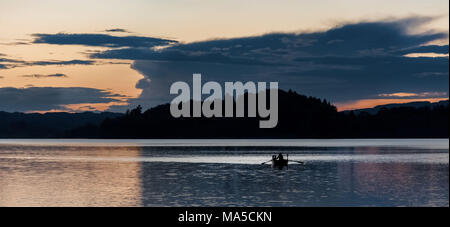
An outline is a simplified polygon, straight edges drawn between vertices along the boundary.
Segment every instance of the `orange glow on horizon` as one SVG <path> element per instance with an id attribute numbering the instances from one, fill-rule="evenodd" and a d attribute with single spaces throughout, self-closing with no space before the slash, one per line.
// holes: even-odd
<path id="1" fill-rule="evenodd" d="M 428 98 L 424 99 L 365 99 L 348 102 L 342 103 L 335 103 L 339 111 L 353 110 L 360 109 L 371 108 L 375 107 L 379 105 L 394 104 L 401 104 L 413 102 L 420 102 L 427 101 L 433 103 L 441 101 L 447 100 L 450 98 Z"/>
<path id="2" fill-rule="evenodd" d="M 25 113 L 40 113 L 38 114 L 53 113 L 66 112 L 70 113 L 85 112 L 90 112 L 88 111 L 94 112 L 99 111 L 103 112 L 108 111 L 108 109 L 112 106 L 125 106 L 129 104 L 126 102 L 111 102 L 107 103 L 89 103 L 71 104 L 65 105 L 60 109 L 55 109 L 44 111 L 30 111 Z"/>

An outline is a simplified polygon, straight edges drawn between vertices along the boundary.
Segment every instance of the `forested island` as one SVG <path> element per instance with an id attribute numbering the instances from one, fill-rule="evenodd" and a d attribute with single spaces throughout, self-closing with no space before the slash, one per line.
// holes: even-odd
<path id="1" fill-rule="evenodd" d="M 30 113 L 14 113 L 0 112 L 0 138 L 118 138 L 122 139 L 147 138 L 218 138 L 362 138 L 448 138 L 449 109 L 448 100 L 437 103 L 417 103 L 381 106 L 370 109 L 340 112 L 326 100 L 302 95 L 292 91 L 284 91 L 280 90 L 278 95 L 279 99 L 279 120 L 276 128 L 266 129 L 259 128 L 259 118 L 174 118 L 170 113 L 170 104 L 165 104 L 146 110 L 139 106 L 123 114 L 106 112 L 100 113 L 87 112 L 81 113 L 48 113 L 44 114 Z"/>

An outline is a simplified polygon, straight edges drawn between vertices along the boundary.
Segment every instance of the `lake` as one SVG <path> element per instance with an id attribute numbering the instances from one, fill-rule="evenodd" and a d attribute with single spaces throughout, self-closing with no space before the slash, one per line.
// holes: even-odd
<path id="1" fill-rule="evenodd" d="M 449 206 L 449 139 L 373 139 L 351 140 L 132 140 L 0 139 L 0 206 Z M 304 161 L 304 165 L 292 163 L 286 168 L 280 170 L 261 164 L 280 152 L 289 154 L 289 160 Z"/>

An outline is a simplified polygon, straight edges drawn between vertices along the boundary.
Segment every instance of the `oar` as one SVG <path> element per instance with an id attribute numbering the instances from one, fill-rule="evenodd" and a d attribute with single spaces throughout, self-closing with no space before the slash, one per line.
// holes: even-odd
<path id="1" fill-rule="evenodd" d="M 267 161 L 260 164 L 263 165 L 267 163 L 268 162 L 272 161 L 273 160 L 268 160 L 270 161 Z"/>
<path id="2" fill-rule="evenodd" d="M 301 161 L 289 160 L 291 162 L 295 162 L 300 164 L 304 164 L 305 163 Z"/>

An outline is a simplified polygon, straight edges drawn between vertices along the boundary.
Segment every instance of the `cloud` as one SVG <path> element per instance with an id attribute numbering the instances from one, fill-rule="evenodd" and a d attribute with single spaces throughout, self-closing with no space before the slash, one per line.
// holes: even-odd
<path id="1" fill-rule="evenodd" d="M 15 67 L 18 64 L 23 64 L 24 62 L 25 61 L 18 60 L 2 57 L 7 55 L 0 55 L 0 69 L 7 69 Z"/>
<path id="2" fill-rule="evenodd" d="M 447 98 L 448 96 L 447 92 L 430 92 L 414 93 L 402 92 L 398 92 L 396 93 L 384 94 L 380 94 L 377 96 L 384 98 L 406 98 L 410 99 L 421 98 Z"/>
<path id="3" fill-rule="evenodd" d="M 54 65 L 92 65 L 96 63 L 96 61 L 90 60 L 78 60 L 60 61 L 55 60 L 51 61 L 38 61 L 28 62 L 24 62 L 24 65 L 29 66 L 33 66 L 37 65 L 41 66 Z"/>
<path id="4" fill-rule="evenodd" d="M 20 62 L 20 63 L 24 61 L 18 60 L 7 58 L 0 58 L 0 62 L 12 63 L 16 63 Z"/>
<path id="5" fill-rule="evenodd" d="M 55 73 L 57 74 L 47 74 L 49 75 L 38 74 L 22 75 L 22 77 L 33 78 L 53 78 L 51 77 L 56 78 L 64 78 L 68 77 L 67 75 L 59 73 Z"/>
<path id="6" fill-rule="evenodd" d="M 30 45 L 30 42 L 22 41 L 15 41 L 17 42 L 4 43 L 0 43 L 0 45 L 14 46 L 23 45 Z"/>
<path id="7" fill-rule="evenodd" d="M 0 69 L 8 69 L 17 67 L 34 66 L 38 66 L 59 65 L 92 65 L 98 63 L 94 60 L 76 60 L 78 59 L 73 60 L 57 61 L 59 60 L 43 61 L 26 61 L 14 59 L 6 58 L 0 58 Z"/>
<path id="8" fill-rule="evenodd" d="M 139 80 L 136 85 L 136 88 L 143 89 L 148 88 L 150 85 L 151 80 L 149 78 L 145 78 L 140 80 Z"/>
<path id="9" fill-rule="evenodd" d="M 421 46 L 409 48 L 398 52 L 398 54 L 402 54 L 404 55 L 416 53 L 428 53 L 445 54 L 449 54 L 449 45 L 424 45 L 426 46 Z"/>
<path id="10" fill-rule="evenodd" d="M 133 68 L 146 77 L 138 82 L 136 87 L 143 90 L 139 98 L 130 100 L 131 105 L 141 104 L 148 107 L 170 101 L 172 97 L 168 95 L 170 85 L 176 81 L 191 81 L 193 73 L 202 73 L 204 81 L 213 80 L 221 83 L 227 81 L 278 81 L 281 89 L 293 89 L 300 93 L 323 98 L 336 102 L 346 102 L 358 99 L 370 99 L 383 98 L 378 95 L 402 92 L 416 93 L 431 92 L 448 92 L 448 75 L 449 61 L 448 57 L 428 57 L 408 58 L 405 54 L 430 51 L 442 53 L 448 52 L 448 45 L 443 46 L 429 45 L 427 43 L 449 37 L 447 33 L 431 31 L 420 33 L 411 33 L 432 19 L 428 17 L 414 17 L 404 19 L 344 24 L 326 31 L 306 33 L 275 33 L 258 36 L 211 40 L 184 44 L 180 43 L 161 49 L 134 47 L 108 50 L 92 54 L 90 58 L 113 59 L 127 59 L 134 60 Z"/>
<path id="11" fill-rule="evenodd" d="M 213 80 L 222 83 L 226 81 L 278 81 L 281 89 L 293 89 L 300 93 L 327 99 L 333 102 L 340 103 L 363 99 L 382 99 L 381 94 L 396 94 L 400 93 L 420 94 L 448 94 L 449 78 L 448 73 L 449 61 L 448 56 L 410 58 L 406 55 L 432 53 L 448 55 L 448 46 L 429 45 L 434 41 L 448 38 L 448 32 L 429 31 L 418 33 L 419 28 L 435 19 L 431 17 L 411 17 L 405 19 L 358 22 L 343 24 L 325 31 L 302 33 L 274 33 L 248 37 L 209 40 L 190 43 L 179 43 L 174 40 L 137 36 L 116 36 L 108 34 L 34 34 L 32 43 L 41 43 L 57 45 L 76 45 L 108 47 L 106 50 L 89 53 L 91 60 L 15 62 L 10 59 L 0 58 L 0 68 L 33 65 L 45 65 L 96 64 L 96 59 L 120 59 L 135 60 L 131 67 L 143 74 L 144 78 L 136 83 L 136 88 L 143 90 L 139 98 L 129 100 L 130 105 L 142 104 L 146 108 L 170 101 L 172 97 L 168 93 L 171 84 L 179 80 L 190 82 L 193 73 L 202 73 L 204 81 Z M 128 32 L 124 29 L 114 28 L 104 31 L 109 32 Z M 114 110 L 125 110 L 128 106 L 116 106 Z"/>
<path id="12" fill-rule="evenodd" d="M 155 38 L 151 37 L 131 36 L 115 36 L 104 34 L 77 34 L 59 33 L 57 34 L 33 34 L 34 39 L 31 43 L 40 44 L 69 45 L 97 46 L 102 47 L 109 47 L 113 48 L 126 47 L 131 47 L 135 48 L 140 47 L 148 47 L 163 46 L 178 43 L 174 40 Z"/>
<path id="13" fill-rule="evenodd" d="M 40 111 L 47 111 L 57 109 L 65 109 L 64 105 L 87 103 L 106 103 L 118 101 L 125 96 L 114 94 L 109 91 L 91 88 L 79 87 L 36 87 L 22 88 L 4 87 L 0 89 L 0 110 L 3 111 L 13 112 Z"/>
<path id="14" fill-rule="evenodd" d="M 113 29 L 107 29 L 103 31 L 108 32 L 113 32 L 126 33 L 130 33 L 128 30 L 119 28 L 115 28 Z"/>
<path id="15" fill-rule="evenodd" d="M 292 64 L 292 58 L 308 57 L 341 56 L 349 57 L 368 56 L 401 56 L 412 51 L 419 51 L 419 47 L 431 41 L 446 38 L 448 34 L 440 32 L 431 32 L 419 34 L 408 34 L 411 25 L 417 26 L 428 21 L 428 18 L 409 18 L 404 20 L 373 22 L 366 22 L 342 25 L 324 32 L 303 33 L 299 34 L 291 33 L 276 33 L 259 36 L 213 40 L 183 44 L 177 44 L 160 50 L 138 47 L 131 47 L 119 49 L 113 49 L 92 54 L 92 58 L 105 58 L 141 60 L 188 61 L 212 62 L 230 64 L 242 63 L 247 64 L 253 62 L 269 64 Z M 440 51 L 445 51 L 445 47 L 429 46 Z"/>
<path id="16" fill-rule="evenodd" d="M 417 77 L 421 78 L 428 77 L 449 77 L 449 72 L 447 71 L 448 72 L 443 71 L 445 72 L 425 72 L 415 73 L 414 76 Z"/>

